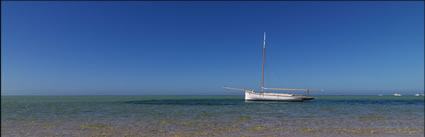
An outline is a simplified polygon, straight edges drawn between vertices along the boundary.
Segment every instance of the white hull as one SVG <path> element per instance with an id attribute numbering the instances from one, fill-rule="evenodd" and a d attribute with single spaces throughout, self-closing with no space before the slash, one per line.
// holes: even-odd
<path id="1" fill-rule="evenodd" d="M 295 96 L 294 96 L 290 94 L 271 93 L 261 93 L 249 92 L 245 92 L 245 100 L 252 101 L 303 101 L 303 97 Z"/>
<path id="2" fill-rule="evenodd" d="M 395 93 L 394 96 L 403 96 L 401 94 Z"/>

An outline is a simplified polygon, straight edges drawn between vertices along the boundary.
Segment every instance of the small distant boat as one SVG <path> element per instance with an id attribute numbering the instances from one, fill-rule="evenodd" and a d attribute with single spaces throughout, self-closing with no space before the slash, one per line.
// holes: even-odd
<path id="1" fill-rule="evenodd" d="M 237 88 L 223 87 L 226 89 L 243 91 L 245 94 L 245 100 L 250 101 L 298 101 L 311 100 L 315 98 L 308 96 L 310 91 L 316 91 L 318 90 L 304 89 L 298 89 L 278 88 L 265 88 L 264 85 L 264 66 L 265 50 L 266 44 L 265 46 L 266 38 L 266 33 L 264 33 L 263 57 L 263 61 L 262 82 L 261 93 L 256 92 L 253 90 L 249 90 Z M 264 91 L 265 89 L 272 90 L 278 90 L 297 91 L 305 91 L 305 96 L 301 95 L 290 94 L 280 93 L 265 93 Z"/>
<path id="2" fill-rule="evenodd" d="M 415 94 L 415 96 L 420 96 L 420 94 Z"/>
<path id="3" fill-rule="evenodd" d="M 397 96 L 403 96 L 401 94 L 395 93 L 392 95 Z"/>

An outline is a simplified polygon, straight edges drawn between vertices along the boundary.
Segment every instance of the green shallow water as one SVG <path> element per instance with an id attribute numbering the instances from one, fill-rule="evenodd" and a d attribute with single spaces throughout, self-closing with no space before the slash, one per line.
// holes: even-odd
<path id="1" fill-rule="evenodd" d="M 245 102 L 242 96 L 2 96 L 1 107 L 1 136 L 8 136 L 333 136 L 337 137 L 350 136 L 424 136 L 424 97 L 406 96 L 399 97 L 389 96 L 316 96 L 315 100 L 303 102 Z"/>

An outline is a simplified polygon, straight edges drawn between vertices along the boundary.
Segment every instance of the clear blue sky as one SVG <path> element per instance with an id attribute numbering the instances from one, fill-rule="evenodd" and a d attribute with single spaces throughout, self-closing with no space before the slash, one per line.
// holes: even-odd
<path id="1" fill-rule="evenodd" d="M 321 94 L 391 94 L 395 92 L 410 94 L 424 90 L 424 2 L 376 2 L 365 2 L 2 2 L 1 23 L 1 65 L 2 95 L 146 95 L 183 94 L 206 95 L 242 94 L 238 92 L 222 90 L 223 85 L 234 87 L 260 90 L 261 84 L 261 65 L 263 32 L 267 32 L 267 46 L 265 83 L 267 87 L 325 89 Z"/>

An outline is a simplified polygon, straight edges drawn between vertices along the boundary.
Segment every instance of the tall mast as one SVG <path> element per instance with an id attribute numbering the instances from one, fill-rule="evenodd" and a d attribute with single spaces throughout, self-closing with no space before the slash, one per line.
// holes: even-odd
<path id="1" fill-rule="evenodd" d="M 264 94 L 264 70 L 265 56 L 265 48 L 266 36 L 266 32 L 264 32 L 264 36 L 263 49 L 263 58 L 262 73 L 262 91 Z"/>

